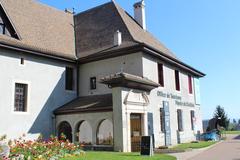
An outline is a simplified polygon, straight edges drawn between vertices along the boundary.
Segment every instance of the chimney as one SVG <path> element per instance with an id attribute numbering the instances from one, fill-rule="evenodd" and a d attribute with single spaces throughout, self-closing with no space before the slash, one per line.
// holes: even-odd
<path id="1" fill-rule="evenodd" d="M 144 0 L 141 0 L 141 1 L 134 4 L 134 17 L 137 22 L 141 25 L 144 30 L 146 30 L 146 21 L 145 8 L 145 4 Z"/>
<path id="2" fill-rule="evenodd" d="M 114 46 L 120 46 L 122 43 L 122 34 L 118 29 L 114 34 Z"/>

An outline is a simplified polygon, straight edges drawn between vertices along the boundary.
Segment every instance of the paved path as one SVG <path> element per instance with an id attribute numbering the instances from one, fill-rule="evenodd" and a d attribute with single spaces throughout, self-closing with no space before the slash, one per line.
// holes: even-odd
<path id="1" fill-rule="evenodd" d="M 240 136 L 234 135 L 228 135 L 226 141 L 219 142 L 219 143 L 213 146 L 211 146 L 207 148 L 199 149 L 187 152 L 181 153 L 169 154 L 177 157 L 177 160 L 240 160 Z"/>
<path id="2" fill-rule="evenodd" d="M 222 142 L 207 150 L 206 150 L 190 159 L 188 160 L 240 160 L 240 136 L 228 135 L 227 138 L 227 140 Z"/>

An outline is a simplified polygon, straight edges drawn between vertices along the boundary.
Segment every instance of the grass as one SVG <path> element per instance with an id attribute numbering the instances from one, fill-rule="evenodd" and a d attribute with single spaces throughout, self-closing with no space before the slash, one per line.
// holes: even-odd
<path id="1" fill-rule="evenodd" d="M 176 158 L 172 156 L 161 154 L 156 154 L 152 157 L 140 156 L 140 154 L 138 153 L 129 153 L 111 152 L 86 152 L 86 154 L 85 155 L 81 157 L 76 157 L 60 159 L 63 160 L 176 160 Z"/>
<path id="2" fill-rule="evenodd" d="M 198 143 L 186 143 L 180 144 L 172 148 L 173 149 L 185 150 L 188 149 L 195 149 L 204 148 L 212 145 L 216 143 L 217 142 L 211 141 L 201 141 Z"/>
<path id="3" fill-rule="evenodd" d="M 233 134 L 240 135 L 240 131 L 223 131 L 224 134 Z"/>

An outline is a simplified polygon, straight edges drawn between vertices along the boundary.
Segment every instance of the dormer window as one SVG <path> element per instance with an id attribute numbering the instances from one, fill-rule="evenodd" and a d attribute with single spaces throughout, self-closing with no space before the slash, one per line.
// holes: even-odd
<path id="1" fill-rule="evenodd" d="M 0 34 L 5 34 L 5 27 L 6 27 L 4 23 L 0 23 Z"/>

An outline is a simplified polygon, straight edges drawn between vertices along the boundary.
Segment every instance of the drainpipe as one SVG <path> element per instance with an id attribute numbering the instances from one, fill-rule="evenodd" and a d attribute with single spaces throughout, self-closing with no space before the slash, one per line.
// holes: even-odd
<path id="1" fill-rule="evenodd" d="M 53 135 L 57 136 L 56 127 L 56 115 L 54 114 L 52 114 L 52 125 L 53 131 Z"/>

